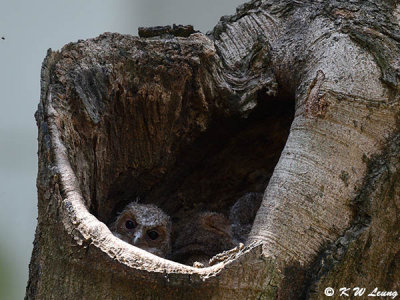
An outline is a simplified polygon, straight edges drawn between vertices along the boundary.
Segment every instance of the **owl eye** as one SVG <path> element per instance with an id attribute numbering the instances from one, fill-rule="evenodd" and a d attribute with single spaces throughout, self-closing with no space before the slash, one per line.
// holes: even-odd
<path id="1" fill-rule="evenodd" d="M 126 221 L 125 225 L 127 229 L 134 229 L 137 225 L 137 223 L 135 221 L 129 220 L 127 221 Z"/>
<path id="2" fill-rule="evenodd" d="M 153 230 L 149 230 L 151 231 L 147 231 L 147 233 L 148 237 L 152 240 L 156 240 L 159 236 L 158 232 L 157 232 Z"/>

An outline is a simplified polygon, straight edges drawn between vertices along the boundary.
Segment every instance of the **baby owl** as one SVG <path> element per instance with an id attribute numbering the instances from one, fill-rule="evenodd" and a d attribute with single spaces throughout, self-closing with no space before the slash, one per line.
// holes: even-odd
<path id="1" fill-rule="evenodd" d="M 152 204 L 141 204 L 133 202 L 126 206 L 124 210 L 120 213 L 114 223 L 110 225 L 110 229 L 114 235 L 128 243 L 164 258 L 168 253 L 170 248 L 170 238 L 171 224 L 170 217 L 163 212 L 160 208 Z"/>
<path id="2" fill-rule="evenodd" d="M 196 261 L 208 266 L 209 259 L 220 252 L 230 249 L 236 246 L 232 238 L 229 220 L 222 214 L 214 212 L 202 212 L 189 219 L 178 235 L 174 244 L 174 259 L 179 262 L 186 264 L 191 265 Z"/>

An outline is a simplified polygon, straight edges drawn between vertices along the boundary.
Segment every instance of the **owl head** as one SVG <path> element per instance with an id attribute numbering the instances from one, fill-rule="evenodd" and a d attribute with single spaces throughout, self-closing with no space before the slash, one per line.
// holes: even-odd
<path id="1" fill-rule="evenodd" d="M 164 213 L 161 209 L 154 205 L 150 204 L 141 204 L 133 202 L 126 206 L 124 210 L 120 213 L 114 223 L 110 227 L 113 234 L 128 243 L 161 257 L 165 257 L 168 253 L 170 248 L 170 238 L 171 224 L 170 217 Z"/>

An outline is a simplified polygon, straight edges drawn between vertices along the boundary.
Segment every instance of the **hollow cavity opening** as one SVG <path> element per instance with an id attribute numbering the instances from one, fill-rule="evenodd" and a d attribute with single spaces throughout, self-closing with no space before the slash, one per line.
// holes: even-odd
<path id="1" fill-rule="evenodd" d="M 110 225 L 129 202 L 136 201 L 145 204 L 154 204 L 163 210 L 170 217 L 172 225 L 170 234 L 171 247 L 167 258 L 183 263 L 190 264 L 196 261 L 203 262 L 214 255 L 245 241 L 249 232 L 262 199 L 263 192 L 267 186 L 287 139 L 294 114 L 294 97 L 284 96 L 270 97 L 260 93 L 257 106 L 246 118 L 238 114 L 234 116 L 215 118 L 207 130 L 189 144 L 177 150 L 175 161 L 167 167 L 156 168 L 137 174 L 132 166 L 122 170 L 111 183 L 107 196 L 108 207 L 112 206 L 108 213 L 100 219 Z"/>

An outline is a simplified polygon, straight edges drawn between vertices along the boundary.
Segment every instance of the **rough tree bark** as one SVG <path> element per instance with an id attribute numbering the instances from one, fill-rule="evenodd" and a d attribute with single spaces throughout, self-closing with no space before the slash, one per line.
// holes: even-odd
<path id="1" fill-rule="evenodd" d="M 224 17 L 208 35 L 195 32 L 187 37 L 145 30 L 146 38 L 106 33 L 94 39 L 68 44 L 59 52 L 49 51 L 42 67 L 40 104 L 36 116 L 39 129 L 38 220 L 26 295 L 27 299 L 252 299 L 323 299 L 325 287 L 360 286 L 368 289 L 395 290 L 400 288 L 400 143 L 399 100 L 400 8 L 396 1 L 382 0 L 329 1 L 257 0 L 242 5 L 233 16 Z M 178 221 L 189 211 L 208 209 L 226 212 L 238 197 L 248 191 L 266 191 L 246 247 L 213 266 L 197 269 L 159 258 L 121 241 L 112 235 L 106 225 L 127 202 L 138 196 L 148 202 L 156 203 Z"/>

